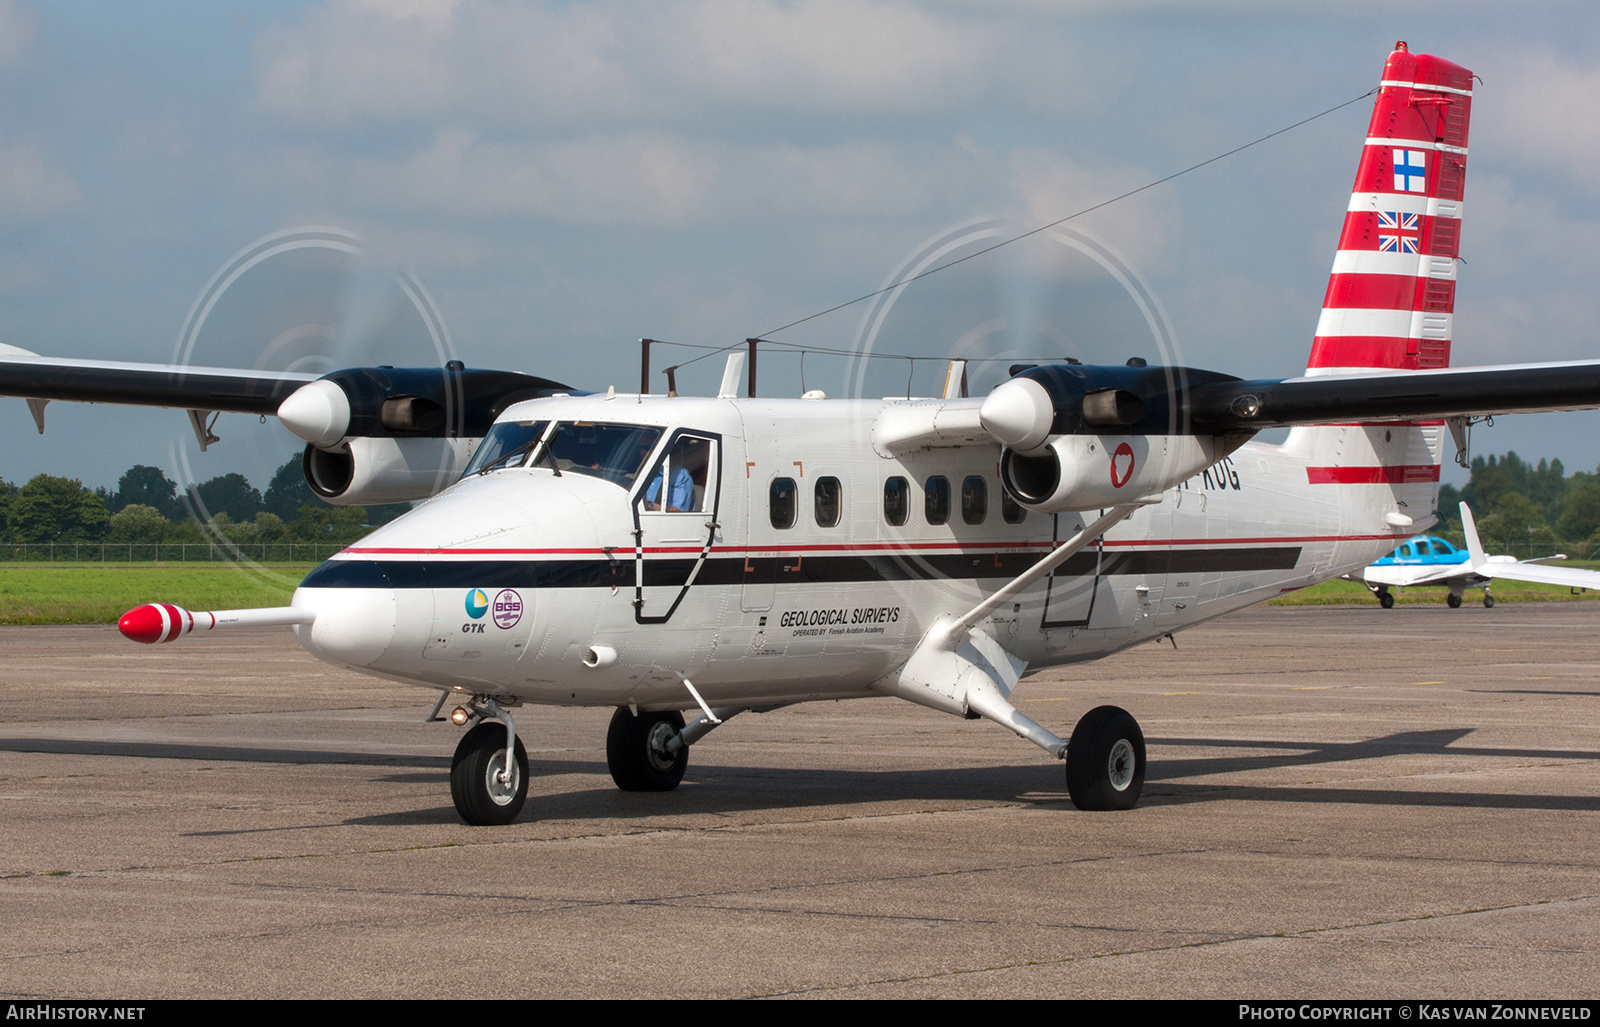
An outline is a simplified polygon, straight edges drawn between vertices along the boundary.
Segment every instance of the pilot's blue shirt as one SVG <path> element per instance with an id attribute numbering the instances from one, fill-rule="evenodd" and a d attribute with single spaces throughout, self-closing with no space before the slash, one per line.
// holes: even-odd
<path id="1" fill-rule="evenodd" d="M 670 511 L 687 511 L 693 508 L 693 480 L 688 470 L 682 467 L 676 467 L 673 472 L 666 509 Z M 663 475 L 658 471 L 647 486 L 644 498 L 649 503 L 655 503 L 659 494 Z"/>

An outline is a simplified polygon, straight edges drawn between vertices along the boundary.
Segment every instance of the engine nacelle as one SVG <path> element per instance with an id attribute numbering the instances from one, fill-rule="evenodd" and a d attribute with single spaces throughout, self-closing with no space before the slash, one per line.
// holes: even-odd
<path id="1" fill-rule="evenodd" d="M 307 445 L 302 463 L 309 486 L 330 504 L 343 506 L 376 505 L 420 500 L 433 496 L 460 478 L 481 438 L 403 437 L 351 437 L 334 450 Z"/>
<path id="2" fill-rule="evenodd" d="M 1020 505 L 1039 513 L 1056 513 L 1108 507 L 1164 492 L 1219 460 L 1237 447 L 1240 440 L 1204 435 L 1089 435 L 1050 436 L 1043 445 L 1024 454 L 1009 448 L 1002 451 L 1001 476 L 1003 487 Z"/>

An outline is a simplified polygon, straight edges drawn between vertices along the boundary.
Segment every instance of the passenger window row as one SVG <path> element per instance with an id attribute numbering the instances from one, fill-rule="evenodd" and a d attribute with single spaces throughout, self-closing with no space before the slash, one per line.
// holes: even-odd
<path id="1" fill-rule="evenodd" d="M 794 478 L 782 477 L 773 480 L 769 489 L 769 513 L 771 526 L 778 529 L 792 528 L 797 522 L 799 510 L 798 488 Z M 842 514 L 842 487 L 838 477 L 826 476 L 815 480 L 813 487 L 813 520 L 818 527 L 830 528 L 839 525 Z M 924 482 L 923 510 L 926 523 L 930 525 L 948 524 L 951 513 L 951 484 L 944 475 L 934 475 Z M 962 521 L 969 525 L 981 525 L 987 518 L 988 482 L 981 474 L 963 478 L 960 496 Z M 893 476 L 883 483 L 883 511 L 886 522 L 893 526 L 904 526 L 908 521 L 911 502 L 909 482 L 903 476 Z M 1022 523 L 1027 512 L 1001 489 L 1002 517 L 1007 524 Z"/>

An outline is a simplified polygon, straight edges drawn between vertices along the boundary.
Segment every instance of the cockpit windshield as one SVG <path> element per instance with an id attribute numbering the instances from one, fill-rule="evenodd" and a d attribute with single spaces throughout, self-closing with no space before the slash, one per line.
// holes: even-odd
<path id="1" fill-rule="evenodd" d="M 543 466 L 560 473 L 577 473 L 601 478 L 630 489 L 662 434 L 662 428 L 636 425 L 577 421 L 558 422 L 530 421 L 498 423 L 491 428 L 463 476 L 510 467 Z"/>
<path id="2" fill-rule="evenodd" d="M 504 467 L 521 465 L 529 454 L 529 449 L 543 434 L 548 425 L 545 421 L 499 422 L 492 426 L 464 472 L 463 477 Z"/>

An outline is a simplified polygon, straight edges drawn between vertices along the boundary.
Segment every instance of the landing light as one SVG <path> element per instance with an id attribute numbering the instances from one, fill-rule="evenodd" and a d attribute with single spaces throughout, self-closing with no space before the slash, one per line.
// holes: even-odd
<path id="1" fill-rule="evenodd" d="M 451 722 L 457 726 L 464 726 L 470 719 L 470 713 L 463 707 L 458 706 L 451 711 L 450 718 Z"/>

